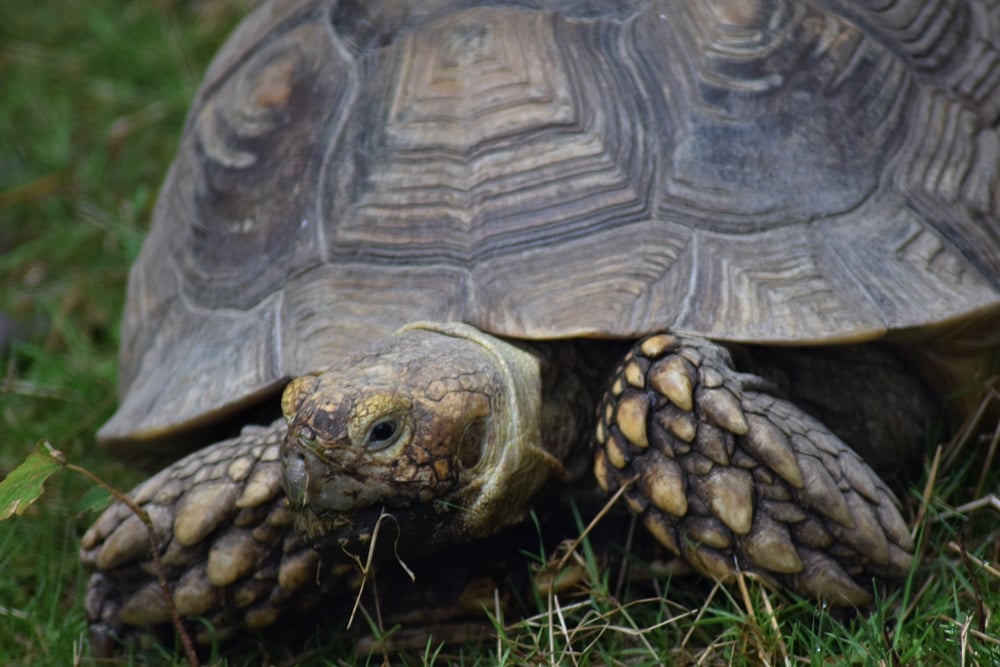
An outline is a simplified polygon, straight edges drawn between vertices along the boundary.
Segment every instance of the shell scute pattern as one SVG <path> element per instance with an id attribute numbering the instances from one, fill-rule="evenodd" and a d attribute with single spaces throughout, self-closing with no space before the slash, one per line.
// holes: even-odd
<path id="1" fill-rule="evenodd" d="M 414 319 L 463 320 L 506 336 L 635 335 L 666 327 L 723 340 L 813 342 L 874 338 L 890 330 L 957 318 L 997 302 L 1000 200 L 1000 139 L 990 112 L 946 91 L 975 89 L 978 100 L 999 84 L 984 73 L 973 87 L 971 55 L 987 38 L 964 6 L 948 2 L 898 3 L 881 11 L 857 5 L 840 18 L 803 3 L 775 2 L 751 11 L 739 3 L 625 3 L 613 8 L 536 11 L 526 7 L 466 7 L 445 3 L 354 8 L 317 3 L 263 10 L 246 23 L 209 72 L 136 270 L 124 329 L 123 406 L 101 437 L 119 441 L 140 433 L 158 437 L 180 424 L 195 424 L 271 391 L 281 379 L 330 364 L 362 338 L 379 337 Z M 977 25 L 969 46 L 953 37 L 960 25 Z M 896 22 L 919 4 L 919 21 L 910 27 Z"/>

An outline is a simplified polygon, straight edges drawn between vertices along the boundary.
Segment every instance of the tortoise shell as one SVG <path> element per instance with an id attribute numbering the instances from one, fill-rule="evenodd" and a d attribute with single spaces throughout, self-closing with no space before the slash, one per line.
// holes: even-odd
<path id="1" fill-rule="evenodd" d="M 802 344 L 860 341 L 994 311 L 1000 303 L 1000 17 L 971 4 L 902 0 L 881 13 L 849 0 L 822 5 L 803 2 L 501 2 L 386 0 L 378 2 L 270 2 L 255 10 L 235 31 L 207 71 L 153 215 L 152 229 L 130 274 L 121 359 L 122 406 L 98 436 L 119 446 L 201 424 L 275 391 L 288 377 L 321 369 L 333 360 L 413 320 L 465 321 L 489 332 L 513 338 L 630 337 L 665 328 L 726 341 Z"/>

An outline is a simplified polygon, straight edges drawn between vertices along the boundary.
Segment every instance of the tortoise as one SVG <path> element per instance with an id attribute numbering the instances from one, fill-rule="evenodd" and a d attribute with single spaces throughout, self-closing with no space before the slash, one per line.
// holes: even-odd
<path id="1" fill-rule="evenodd" d="M 857 607 L 872 601 L 872 578 L 892 580 L 910 569 L 912 542 L 887 476 L 920 451 L 927 415 L 951 395 L 947 410 L 962 413 L 1000 345 L 1000 13 L 988 3 L 903 0 L 880 10 L 858 0 L 832 2 L 484 0 L 329 2 L 265 2 L 240 24 L 208 69 L 153 214 L 152 229 L 130 274 L 122 337 L 119 409 L 97 435 L 114 454 L 151 464 L 180 458 L 132 492 L 151 518 L 181 616 L 207 616 L 223 634 L 268 625 L 337 588 L 347 575 L 336 553 L 367 553 L 382 517 L 394 516 L 392 548 L 405 557 L 469 543 L 521 522 L 542 493 L 589 486 L 616 493 L 661 545 L 705 575 L 729 582 L 743 570 L 801 595 Z M 141 522 L 114 504 L 83 537 L 81 555 L 92 576 L 85 606 L 94 628 L 116 632 L 168 621 Z"/>

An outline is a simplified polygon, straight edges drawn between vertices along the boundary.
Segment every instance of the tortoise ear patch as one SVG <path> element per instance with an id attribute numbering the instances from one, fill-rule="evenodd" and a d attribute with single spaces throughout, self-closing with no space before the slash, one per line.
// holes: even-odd
<path id="1" fill-rule="evenodd" d="M 488 417 L 477 417 L 467 425 L 461 437 L 459 445 L 459 460 L 464 469 L 474 468 L 482 460 L 488 435 L 489 424 Z"/>

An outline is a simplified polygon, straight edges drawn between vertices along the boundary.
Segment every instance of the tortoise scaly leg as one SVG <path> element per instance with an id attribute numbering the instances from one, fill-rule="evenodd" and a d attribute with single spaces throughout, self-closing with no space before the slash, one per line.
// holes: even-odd
<path id="1" fill-rule="evenodd" d="M 320 557 L 294 533 L 282 486 L 278 448 L 287 430 L 283 419 L 265 428 L 248 427 L 236 438 L 211 445 L 166 468 L 136 488 L 130 496 L 150 515 L 159 543 L 161 557 L 177 610 L 183 618 L 203 617 L 214 623 L 214 638 L 225 639 L 243 628 L 264 628 L 289 611 L 308 609 L 335 586 L 347 586 L 347 577 L 320 571 Z M 86 609 L 96 647 L 105 646 L 138 630 L 170 625 L 169 610 L 153 569 L 148 533 L 141 520 L 117 502 L 104 512 L 82 538 L 81 559 L 91 574 L 86 600 Z M 208 642 L 213 638 L 201 623 L 188 624 L 197 642 Z"/>
<path id="2" fill-rule="evenodd" d="M 899 578 L 910 568 L 912 542 L 892 492 L 857 454 L 827 428 L 789 402 L 763 390 L 764 380 L 734 371 L 727 350 L 708 341 L 662 334 L 642 339 L 624 359 L 599 406 L 595 474 L 601 486 L 609 492 L 634 479 L 624 498 L 657 540 L 702 573 L 724 582 L 732 581 L 737 571 L 752 572 L 804 595 L 842 605 L 865 605 L 871 601 L 870 577 Z"/>

